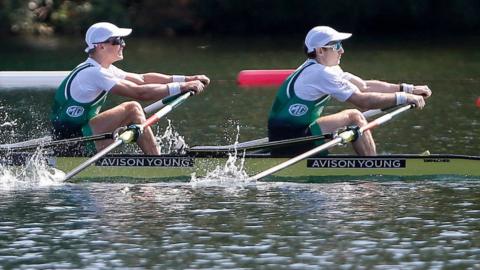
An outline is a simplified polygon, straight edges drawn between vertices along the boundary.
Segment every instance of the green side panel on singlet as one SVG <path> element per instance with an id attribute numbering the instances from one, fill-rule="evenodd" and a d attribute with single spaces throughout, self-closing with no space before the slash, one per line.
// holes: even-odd
<path id="1" fill-rule="evenodd" d="M 91 102 L 85 103 L 78 102 L 73 99 L 70 92 L 71 83 L 80 71 L 93 66 L 93 65 L 87 63 L 76 68 L 62 81 L 61 85 L 57 88 L 52 109 L 51 120 L 54 122 L 68 123 L 72 126 L 76 126 L 80 127 L 86 125 L 89 121 L 91 119 L 97 115 L 105 101 L 107 92 L 103 91 L 100 95 Z"/>
<path id="2" fill-rule="evenodd" d="M 325 95 L 316 100 L 310 101 L 301 99 L 295 95 L 294 84 L 298 77 L 305 69 L 314 64 L 313 62 L 307 65 L 291 74 L 280 87 L 277 94 L 269 116 L 269 125 L 297 128 L 303 128 L 307 127 L 319 117 L 330 99 L 330 95 Z"/>

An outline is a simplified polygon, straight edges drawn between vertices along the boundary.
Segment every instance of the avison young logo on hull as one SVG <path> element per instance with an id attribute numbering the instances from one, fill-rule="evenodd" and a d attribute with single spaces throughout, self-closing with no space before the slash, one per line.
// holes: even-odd
<path id="1" fill-rule="evenodd" d="M 349 168 L 364 168 L 368 169 L 375 168 L 384 168 L 389 169 L 402 168 L 406 167 L 406 159 L 388 158 L 383 158 L 379 159 L 373 158 L 311 158 L 307 160 L 307 168 L 338 168 L 342 169 Z"/>
<path id="2" fill-rule="evenodd" d="M 190 157 L 167 157 L 129 156 L 115 156 L 113 157 L 105 157 L 98 160 L 95 164 L 97 166 L 114 166 L 137 167 L 193 167 L 194 163 L 194 158 Z"/>

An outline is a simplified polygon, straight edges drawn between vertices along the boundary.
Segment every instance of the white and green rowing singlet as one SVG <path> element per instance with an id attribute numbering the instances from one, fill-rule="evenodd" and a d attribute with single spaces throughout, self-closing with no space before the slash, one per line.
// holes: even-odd
<path id="1" fill-rule="evenodd" d="M 324 108 L 332 97 L 342 102 L 347 100 L 355 91 L 359 91 L 357 87 L 348 80 L 351 74 L 342 71 L 339 66 L 324 66 L 312 59 L 309 59 L 293 73 L 292 73 L 280 87 L 277 94 L 269 116 L 269 129 L 276 129 L 280 130 L 291 129 L 298 129 L 300 130 L 310 128 L 312 135 L 319 135 L 321 132 L 315 121 L 322 113 Z"/>
<path id="2" fill-rule="evenodd" d="M 88 124 L 89 120 L 96 116 L 105 102 L 107 94 L 114 85 L 120 80 L 125 78 L 126 74 L 124 71 L 112 65 L 108 68 L 101 67 L 95 60 L 88 58 L 87 60 L 76 67 L 62 82 L 56 91 L 52 109 L 51 120 L 55 129 L 69 129 L 74 133 L 80 131 L 86 136 L 92 134 Z"/>

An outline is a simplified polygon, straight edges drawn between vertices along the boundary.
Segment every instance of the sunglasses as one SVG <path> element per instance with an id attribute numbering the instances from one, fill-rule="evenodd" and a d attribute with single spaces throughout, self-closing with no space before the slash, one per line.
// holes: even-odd
<path id="1" fill-rule="evenodd" d="M 332 48 L 334 52 L 335 50 L 336 52 L 339 51 L 343 48 L 342 43 L 340 41 L 329 45 L 323 46 L 323 48 Z"/>
<path id="2" fill-rule="evenodd" d="M 112 45 L 118 45 L 125 46 L 126 44 L 123 38 L 124 37 L 112 37 L 106 40 L 107 41 L 99 42 L 100 43 L 110 43 Z"/>

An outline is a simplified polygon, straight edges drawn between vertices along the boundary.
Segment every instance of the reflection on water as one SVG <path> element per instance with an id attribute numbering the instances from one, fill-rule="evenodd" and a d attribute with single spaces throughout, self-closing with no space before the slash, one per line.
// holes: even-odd
<path id="1" fill-rule="evenodd" d="M 480 255 L 478 227 L 480 223 L 480 204 L 478 197 L 480 185 L 475 182 L 389 182 L 385 183 L 359 182 L 323 184 L 258 183 L 256 187 L 232 190 L 216 187 L 193 188 L 188 184 L 175 183 L 135 185 L 101 184 L 67 185 L 0 193 L 0 210 L 2 214 L 0 225 L 0 260 L 5 268 L 18 267 L 37 269 L 90 267 L 95 268 L 132 267 L 167 269 L 220 269 L 235 268 L 256 269 L 260 267 L 298 269 L 348 268 L 358 266 L 380 269 L 410 269 L 445 268 L 456 269 L 480 266 Z"/>

